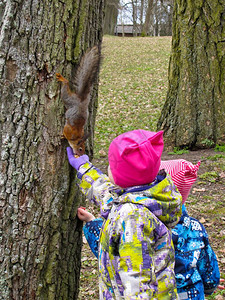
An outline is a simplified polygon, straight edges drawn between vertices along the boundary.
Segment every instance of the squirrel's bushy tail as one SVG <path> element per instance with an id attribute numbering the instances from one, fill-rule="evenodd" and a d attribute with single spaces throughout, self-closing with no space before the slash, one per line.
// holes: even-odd
<path id="1" fill-rule="evenodd" d="M 100 49 L 98 46 L 94 46 L 84 54 L 79 65 L 78 69 L 77 69 L 74 82 L 75 86 L 75 91 L 81 101 L 84 101 L 89 95 L 92 87 L 98 75 L 101 60 Z"/>

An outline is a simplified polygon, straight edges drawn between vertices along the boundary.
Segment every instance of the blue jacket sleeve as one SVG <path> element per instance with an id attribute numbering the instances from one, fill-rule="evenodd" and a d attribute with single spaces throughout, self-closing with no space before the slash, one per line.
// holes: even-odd
<path id="1" fill-rule="evenodd" d="M 103 223 L 103 221 L 100 217 L 89 222 L 87 222 L 83 228 L 83 231 L 86 239 L 89 245 L 91 250 L 96 257 L 98 258 L 98 248 L 100 233 Z"/>
<path id="2" fill-rule="evenodd" d="M 208 295 L 212 294 L 217 287 L 219 283 L 220 279 L 220 275 L 217 258 L 209 243 L 207 233 L 204 239 L 205 245 L 205 246 L 202 250 L 199 258 L 198 265 L 199 272 L 203 281 L 204 288 L 204 292 L 207 296 Z"/>

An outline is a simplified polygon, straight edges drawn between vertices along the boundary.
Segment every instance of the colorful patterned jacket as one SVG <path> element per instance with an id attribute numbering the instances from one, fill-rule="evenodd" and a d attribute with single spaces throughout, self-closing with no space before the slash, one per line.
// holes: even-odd
<path id="1" fill-rule="evenodd" d="M 184 205 L 183 204 L 182 216 L 179 222 L 172 231 L 172 236 L 175 249 L 175 269 L 177 286 L 179 295 L 179 299 L 184 300 L 188 299 L 197 300 L 204 300 L 204 294 L 212 294 L 219 283 L 220 275 L 216 256 L 209 244 L 207 232 L 202 224 L 197 220 L 188 215 Z"/>
<path id="2" fill-rule="evenodd" d="M 178 299 L 177 294 L 174 270 L 174 250 L 171 235 L 169 228 L 174 227 L 180 219 L 181 213 L 181 196 L 171 179 L 165 172 L 157 177 L 155 181 L 148 185 L 129 188 L 122 190 L 112 184 L 107 176 L 103 174 L 90 163 L 87 163 L 80 167 L 77 175 L 80 180 L 80 189 L 89 199 L 100 206 L 101 215 L 105 220 L 101 231 L 99 245 L 99 287 L 100 299 Z"/>
<path id="3" fill-rule="evenodd" d="M 195 300 L 204 300 L 204 294 L 208 295 L 213 293 L 219 283 L 220 275 L 217 260 L 215 254 L 209 244 L 206 231 L 201 223 L 195 219 L 188 216 L 186 209 L 183 204 L 183 214 L 179 222 L 172 230 L 172 237 L 174 241 L 175 249 L 175 270 L 178 293 L 180 300 L 186 300 L 190 299 Z M 85 236 L 92 251 L 97 258 L 98 256 L 98 247 L 101 228 L 103 224 L 103 218 L 98 218 L 86 223 L 83 229 Z"/>

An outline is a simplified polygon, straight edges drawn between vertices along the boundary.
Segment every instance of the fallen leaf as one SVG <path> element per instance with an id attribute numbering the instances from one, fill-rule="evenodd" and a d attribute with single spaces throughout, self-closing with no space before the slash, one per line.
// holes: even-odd
<path id="1" fill-rule="evenodd" d="M 203 217 L 199 220 L 201 223 L 205 223 L 206 221 Z"/>
<path id="2" fill-rule="evenodd" d="M 209 227 L 214 224 L 212 223 L 208 223 L 208 222 L 204 224 Z"/>
<path id="3" fill-rule="evenodd" d="M 81 260 L 82 262 L 87 260 L 88 258 L 87 257 L 83 257 Z"/>
<path id="4" fill-rule="evenodd" d="M 218 175 L 222 178 L 225 178 L 225 173 L 223 172 Z"/>
<path id="5" fill-rule="evenodd" d="M 225 264 L 225 258 L 223 258 L 219 261 L 221 261 L 221 263 Z"/>
<path id="6" fill-rule="evenodd" d="M 205 188 L 197 189 L 199 188 L 194 188 L 192 193 L 199 192 L 204 192 L 205 190 Z"/>
<path id="7" fill-rule="evenodd" d="M 99 154 L 101 157 L 105 157 L 106 156 L 106 152 L 102 149 L 103 150 L 99 150 Z"/>
<path id="8" fill-rule="evenodd" d="M 91 295 L 95 294 L 95 291 L 88 291 L 88 294 Z"/>
<path id="9" fill-rule="evenodd" d="M 224 297 L 221 295 L 217 295 L 216 297 L 215 295 L 215 300 L 224 300 Z"/>

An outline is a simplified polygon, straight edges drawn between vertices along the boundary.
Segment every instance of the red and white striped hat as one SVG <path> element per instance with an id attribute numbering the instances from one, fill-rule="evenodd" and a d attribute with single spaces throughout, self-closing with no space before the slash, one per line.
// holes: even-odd
<path id="1" fill-rule="evenodd" d="M 189 194 L 192 185 L 193 185 L 197 178 L 197 172 L 201 163 L 200 161 L 195 165 L 194 165 L 190 162 L 183 159 L 179 159 L 177 160 L 161 161 L 160 167 L 160 171 L 161 169 L 165 169 L 167 173 L 169 173 L 174 183 L 177 187 L 182 196 L 182 202 L 183 204 L 186 200 Z"/>

